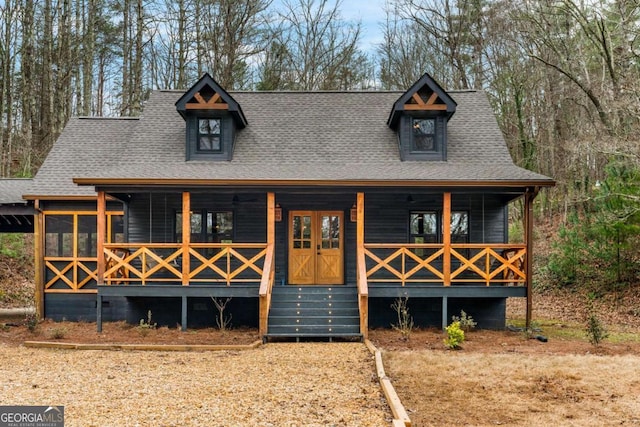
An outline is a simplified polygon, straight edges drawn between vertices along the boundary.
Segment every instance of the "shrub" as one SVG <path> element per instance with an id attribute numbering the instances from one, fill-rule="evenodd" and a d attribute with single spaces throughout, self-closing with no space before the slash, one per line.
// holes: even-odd
<path id="1" fill-rule="evenodd" d="M 586 335 L 589 341 L 592 345 L 597 346 L 608 337 L 608 333 L 604 325 L 595 312 L 594 303 L 595 296 L 592 294 L 587 295 L 587 305 L 588 315 L 585 330 Z"/>
<path id="2" fill-rule="evenodd" d="M 66 335 L 67 331 L 65 328 L 61 327 L 56 327 L 58 328 L 55 328 L 50 331 L 50 335 L 51 339 L 60 340 L 58 339 L 63 339 Z"/>
<path id="3" fill-rule="evenodd" d="M 25 325 L 27 328 L 31 333 L 35 333 L 38 327 L 39 322 L 36 313 L 28 313 L 25 318 Z"/>
<path id="4" fill-rule="evenodd" d="M 213 297 L 211 298 L 217 310 L 217 315 L 215 320 L 219 330 L 224 331 L 230 328 L 231 324 L 232 315 L 225 316 L 225 310 L 227 305 L 231 300 L 232 298 L 221 299 Z"/>
<path id="5" fill-rule="evenodd" d="M 477 326 L 477 322 L 463 310 L 461 310 L 460 316 L 452 316 L 452 322 L 459 322 L 460 327 L 463 331 L 468 332 L 473 329 Z"/>
<path id="6" fill-rule="evenodd" d="M 465 337 L 464 331 L 460 328 L 460 323 L 454 320 L 450 325 L 446 327 L 447 338 L 444 339 L 444 343 L 447 348 L 452 349 L 460 349 L 461 345 L 464 341 Z"/>
<path id="7" fill-rule="evenodd" d="M 409 340 L 412 331 L 414 326 L 414 322 L 412 317 L 409 313 L 408 304 L 408 297 L 402 298 L 398 298 L 391 304 L 391 308 L 396 312 L 397 318 L 397 324 L 391 324 L 392 328 L 400 333 L 403 340 Z"/>
<path id="8" fill-rule="evenodd" d="M 149 331 L 152 330 L 156 329 L 157 325 L 157 323 L 152 323 L 152 314 L 151 310 L 148 310 L 147 316 L 147 320 L 145 321 L 144 319 L 140 319 L 139 325 L 136 327 L 140 335 L 144 336 L 148 335 Z"/>

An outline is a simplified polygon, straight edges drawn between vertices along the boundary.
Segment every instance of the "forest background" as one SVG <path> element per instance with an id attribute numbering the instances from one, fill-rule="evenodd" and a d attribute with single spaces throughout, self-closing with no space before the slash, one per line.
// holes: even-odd
<path id="1" fill-rule="evenodd" d="M 137 116 L 152 89 L 185 89 L 207 71 L 227 90 L 405 90 L 426 71 L 446 89 L 481 89 L 487 93 L 515 162 L 523 167 L 555 178 L 557 186 L 540 194 L 535 208 L 538 220 L 552 225 L 548 252 L 537 254 L 535 287 L 578 287 L 595 297 L 613 292 L 638 290 L 640 267 L 640 0 L 388 0 L 379 12 L 379 44 L 364 49 L 362 23 L 343 18 L 341 2 L 329 0 L 0 0 L 0 177 L 32 177 L 71 116 Z M 511 209 L 511 239 L 521 239 L 521 205 Z M 10 256 L 21 241 L 4 240 L 0 252 Z"/>

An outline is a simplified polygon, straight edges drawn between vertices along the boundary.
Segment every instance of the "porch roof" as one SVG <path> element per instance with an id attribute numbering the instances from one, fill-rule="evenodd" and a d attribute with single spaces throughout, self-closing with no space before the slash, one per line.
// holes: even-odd
<path id="1" fill-rule="evenodd" d="M 22 196 L 32 184 L 32 179 L 0 179 L 0 232 L 33 232 L 33 220 L 34 210 L 30 203 L 23 199 Z"/>
<path id="2" fill-rule="evenodd" d="M 175 109 L 175 103 L 184 93 L 180 91 L 155 91 L 151 95 L 140 120 L 72 119 L 39 172 L 30 191 L 31 195 L 95 195 L 92 185 L 112 183 L 141 185 L 160 184 L 188 185 L 223 183 L 274 185 L 280 183 L 343 185 L 351 183 L 437 185 L 456 186 L 479 182 L 491 187 L 514 183 L 521 185 L 553 185 L 552 179 L 514 165 L 486 95 L 479 91 L 448 91 L 458 104 L 456 113 L 448 123 L 447 161 L 400 161 L 397 134 L 386 125 L 389 111 L 403 92 L 231 92 L 242 107 L 248 122 L 248 126 L 238 132 L 232 161 L 185 161 L 185 123 Z M 73 179 L 86 187 L 75 185 Z"/>

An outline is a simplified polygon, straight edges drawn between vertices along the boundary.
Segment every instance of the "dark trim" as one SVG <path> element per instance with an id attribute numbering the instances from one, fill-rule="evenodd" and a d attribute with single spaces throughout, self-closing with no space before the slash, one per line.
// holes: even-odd
<path id="1" fill-rule="evenodd" d="M 231 286 L 208 286 L 192 285 L 188 286 L 174 285 L 150 285 L 143 286 L 139 285 L 115 286 L 98 286 L 98 295 L 105 296 L 146 297 L 252 297 L 258 298 L 259 289 L 259 285 L 239 285 L 235 284 Z"/>
<path id="2" fill-rule="evenodd" d="M 378 284 L 374 285 L 369 284 L 369 298 L 423 297 L 442 297 L 467 298 L 495 298 L 518 297 L 526 297 L 527 289 L 523 286 L 498 286 L 454 285 L 450 286 L 434 285 L 422 285 L 400 286 L 393 284 L 382 285 Z"/>
<path id="3" fill-rule="evenodd" d="M 177 187 L 183 189 L 187 187 L 225 187 L 229 186 L 262 188 L 279 187 L 364 187 L 393 187 L 426 188 L 436 187 L 443 189 L 449 188 L 488 187 L 513 188 L 521 187 L 523 194 L 527 187 L 539 186 L 544 187 L 555 186 L 555 180 L 549 179 L 521 180 L 387 180 L 345 180 L 341 181 L 321 180 L 281 180 L 237 179 L 198 179 L 188 178 L 182 179 L 160 178 L 73 178 L 73 182 L 78 185 L 101 186 L 147 186 L 160 188 L 165 187 Z"/>

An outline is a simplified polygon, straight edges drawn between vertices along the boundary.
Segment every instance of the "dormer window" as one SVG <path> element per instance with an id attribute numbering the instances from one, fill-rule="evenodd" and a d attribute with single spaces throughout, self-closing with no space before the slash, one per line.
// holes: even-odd
<path id="1" fill-rule="evenodd" d="M 247 121 L 240 106 L 235 99 L 214 81 L 208 74 L 204 74 L 199 81 L 186 92 L 176 103 L 177 110 L 185 120 L 185 161 L 228 161 L 232 159 L 236 133 L 247 126 Z"/>
<path id="2" fill-rule="evenodd" d="M 404 161 L 447 161 L 447 123 L 450 117 L 455 113 L 457 103 L 427 74 L 425 74 L 395 102 L 387 123 L 397 134 L 400 158 Z"/>
<path id="3" fill-rule="evenodd" d="M 221 152 L 221 119 L 217 118 L 198 118 L 198 134 L 197 138 L 198 142 L 198 151 L 203 152 Z"/>
<path id="4" fill-rule="evenodd" d="M 437 150 L 436 139 L 436 123 L 435 119 L 426 119 L 420 118 L 418 119 L 414 118 L 412 127 L 413 131 L 412 136 L 412 152 L 433 152 Z"/>

